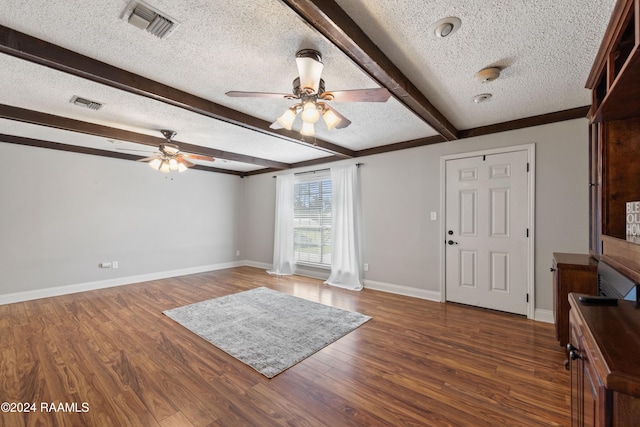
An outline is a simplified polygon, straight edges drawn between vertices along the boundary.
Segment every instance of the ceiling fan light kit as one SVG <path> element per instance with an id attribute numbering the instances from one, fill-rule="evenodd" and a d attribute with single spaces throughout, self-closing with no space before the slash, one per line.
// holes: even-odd
<path id="1" fill-rule="evenodd" d="M 312 49 L 304 49 L 297 52 L 296 61 L 299 76 L 293 80 L 293 94 L 231 91 L 225 94 L 231 97 L 261 97 L 286 99 L 300 101 L 287 109 L 270 127 L 274 129 L 283 128 L 291 130 L 295 120 L 299 114 L 302 121 L 302 126 L 300 133 L 305 136 L 315 136 L 315 124 L 322 117 L 328 130 L 345 128 L 351 124 L 350 120 L 343 116 L 327 103 L 332 101 L 339 102 L 386 102 L 390 96 L 389 91 L 385 88 L 362 89 L 338 91 L 325 91 L 325 83 L 321 76 L 324 65 L 321 54 L 317 51 Z"/>
<path id="2" fill-rule="evenodd" d="M 163 161 L 159 158 L 154 158 L 148 163 L 151 168 L 157 170 L 159 170 L 162 165 Z"/>
<path id="3" fill-rule="evenodd" d="M 332 110 L 328 109 L 327 108 L 323 115 L 323 118 L 328 129 L 328 130 L 332 130 L 333 129 L 342 121 L 341 118 L 336 115 Z"/>
<path id="4" fill-rule="evenodd" d="M 312 93 L 318 93 L 321 79 L 321 74 L 324 67 L 320 53 L 312 49 L 304 49 L 297 52 L 296 57 L 296 61 L 300 78 L 299 83 L 303 90 L 308 90 Z"/>
<path id="5" fill-rule="evenodd" d="M 166 173 L 173 171 L 184 172 L 189 168 L 196 165 L 185 158 L 187 157 L 207 161 L 215 161 L 213 157 L 203 155 L 184 153 L 180 151 L 178 145 L 171 143 L 172 138 L 176 135 L 176 132 L 171 130 L 160 130 L 167 142 L 159 145 L 159 153 L 155 156 L 144 158 L 137 161 L 147 161 L 150 168 Z"/>
<path id="6" fill-rule="evenodd" d="M 278 116 L 277 122 L 283 127 L 288 130 L 292 130 L 293 123 L 297 115 L 297 106 L 293 106 L 288 109 L 279 117 Z"/>
<path id="7" fill-rule="evenodd" d="M 301 134 L 305 136 L 314 136 L 315 134 L 315 128 L 313 123 L 303 121 L 302 127 L 300 131 Z"/>
<path id="8" fill-rule="evenodd" d="M 318 107 L 314 101 L 310 100 L 305 102 L 301 116 L 304 123 L 309 123 L 313 124 L 317 122 L 320 118 L 320 114 L 318 110 Z"/>

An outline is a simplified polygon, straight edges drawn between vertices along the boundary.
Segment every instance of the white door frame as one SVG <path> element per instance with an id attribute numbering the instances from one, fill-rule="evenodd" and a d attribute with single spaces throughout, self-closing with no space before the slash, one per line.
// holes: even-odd
<path id="1" fill-rule="evenodd" d="M 527 318 L 531 319 L 535 319 L 535 197 L 535 143 L 534 143 L 463 153 L 441 156 L 440 161 L 440 258 L 440 288 L 441 302 L 446 302 L 446 258 L 445 251 L 446 231 L 446 206 L 445 202 L 446 188 L 446 161 L 478 156 L 513 152 L 518 151 L 527 151 L 527 161 L 529 165 L 528 182 L 528 219 L 529 237 L 527 247 L 527 292 L 529 297 L 529 301 L 527 305 Z"/>

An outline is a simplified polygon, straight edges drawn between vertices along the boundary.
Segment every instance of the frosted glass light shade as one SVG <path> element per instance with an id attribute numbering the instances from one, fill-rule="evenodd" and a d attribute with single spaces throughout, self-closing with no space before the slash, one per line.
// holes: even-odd
<path id="1" fill-rule="evenodd" d="M 309 101 L 304 104 L 303 109 L 301 116 L 303 122 L 312 124 L 318 121 L 320 117 L 320 114 L 315 103 L 311 101 Z"/>
<path id="2" fill-rule="evenodd" d="M 331 130 L 335 128 L 342 120 L 341 118 L 334 113 L 334 111 L 327 109 L 323 115 L 323 118 L 327 126 L 328 130 Z"/>
<path id="3" fill-rule="evenodd" d="M 178 172 L 181 173 L 187 170 L 187 166 L 186 166 L 181 162 L 179 162 L 178 167 Z"/>
<path id="4" fill-rule="evenodd" d="M 294 121 L 296 117 L 296 112 L 292 109 L 287 109 L 281 116 L 277 118 L 277 122 L 281 125 L 287 130 L 291 130 Z"/>
<path id="5" fill-rule="evenodd" d="M 151 168 L 155 170 L 159 170 L 160 166 L 161 166 L 162 162 L 159 158 L 155 158 L 148 163 Z"/>
<path id="6" fill-rule="evenodd" d="M 169 162 L 165 160 L 166 161 L 163 161 L 159 169 L 161 172 L 165 173 L 169 173 L 171 170 L 169 164 Z"/>
<path id="7" fill-rule="evenodd" d="M 314 136 L 315 134 L 314 124 L 309 122 L 304 121 L 300 132 L 302 135 L 309 136 Z"/>
<path id="8" fill-rule="evenodd" d="M 178 170 L 178 163 L 176 159 L 175 158 L 171 158 L 169 161 L 169 169 L 173 171 Z"/>
<path id="9" fill-rule="evenodd" d="M 317 93 L 323 67 L 323 63 L 311 58 L 297 57 L 296 60 L 298 70 L 298 74 L 300 78 L 300 87 L 311 89 L 313 93 Z"/>

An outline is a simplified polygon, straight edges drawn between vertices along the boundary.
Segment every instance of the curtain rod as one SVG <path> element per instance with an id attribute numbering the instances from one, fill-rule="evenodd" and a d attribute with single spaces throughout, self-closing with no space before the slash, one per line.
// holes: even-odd
<path id="1" fill-rule="evenodd" d="M 323 168 L 325 169 L 320 169 L 316 170 L 294 173 L 294 175 L 302 175 L 307 174 L 320 172 L 324 172 L 330 170 L 330 168 Z M 356 163 L 355 165 L 359 168 L 361 166 L 365 164 L 363 163 Z M 275 175 L 271 177 L 276 179 L 276 175 Z"/>

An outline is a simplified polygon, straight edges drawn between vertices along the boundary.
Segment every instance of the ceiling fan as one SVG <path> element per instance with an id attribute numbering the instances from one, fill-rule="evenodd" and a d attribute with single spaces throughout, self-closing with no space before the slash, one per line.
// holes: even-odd
<path id="1" fill-rule="evenodd" d="M 321 55 L 318 51 L 311 49 L 304 49 L 297 52 L 296 59 L 299 77 L 293 80 L 293 94 L 232 91 L 225 93 L 231 97 L 256 97 L 286 99 L 299 101 L 286 110 L 270 127 L 274 129 L 285 128 L 290 131 L 299 112 L 303 123 L 300 133 L 307 136 L 315 135 L 314 123 L 322 116 L 329 130 L 345 128 L 352 123 L 327 103 L 331 101 L 338 102 L 386 102 L 391 95 L 386 88 L 379 88 L 333 91 L 325 91 L 325 81 L 321 78 L 323 64 Z"/>
<path id="2" fill-rule="evenodd" d="M 170 141 L 175 137 L 176 132 L 171 130 L 160 130 L 167 142 L 159 145 L 159 152 L 157 155 L 140 159 L 137 161 L 144 162 L 148 162 L 150 167 L 156 170 L 166 173 L 173 171 L 183 172 L 189 168 L 195 166 L 195 164 L 185 159 L 187 158 L 212 162 L 216 160 L 210 156 L 201 155 L 181 152 L 178 146 Z"/>

